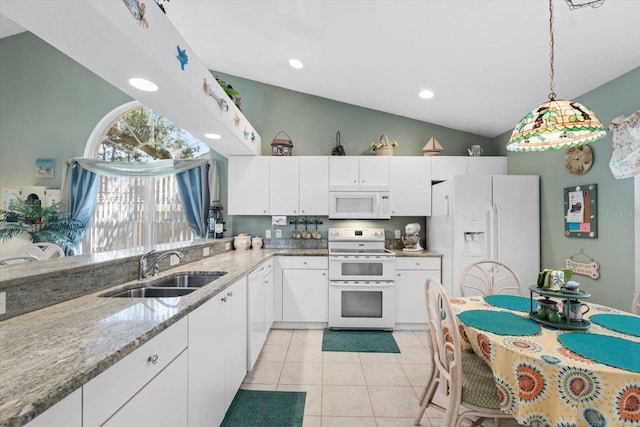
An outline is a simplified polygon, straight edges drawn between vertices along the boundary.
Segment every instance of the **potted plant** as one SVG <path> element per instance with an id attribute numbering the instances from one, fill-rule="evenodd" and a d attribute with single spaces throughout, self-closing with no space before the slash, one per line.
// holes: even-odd
<path id="1" fill-rule="evenodd" d="M 61 212 L 61 203 L 46 207 L 38 203 L 18 199 L 9 205 L 9 210 L 1 210 L 0 225 L 0 239 L 5 242 L 22 233 L 29 233 L 32 243 L 49 242 L 58 245 L 66 252 L 73 247 L 81 235 L 83 224 L 79 221 L 72 219 L 70 214 Z"/>
<path id="2" fill-rule="evenodd" d="M 389 140 L 389 138 L 384 134 L 382 134 L 378 142 L 371 142 L 370 148 L 375 155 L 388 156 L 393 156 L 393 147 L 398 146 L 397 142 L 393 140 Z"/>

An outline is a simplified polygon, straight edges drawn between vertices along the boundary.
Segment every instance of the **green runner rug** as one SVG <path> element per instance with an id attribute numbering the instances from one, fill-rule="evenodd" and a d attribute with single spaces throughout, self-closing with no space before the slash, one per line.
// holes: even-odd
<path id="1" fill-rule="evenodd" d="M 347 352 L 401 353 L 391 332 L 387 331 L 356 331 L 324 329 L 323 338 L 322 351 Z"/>
<path id="2" fill-rule="evenodd" d="M 303 422 L 303 416 L 306 392 L 267 391 L 239 389 L 235 396 L 220 427 L 301 427 Z"/>

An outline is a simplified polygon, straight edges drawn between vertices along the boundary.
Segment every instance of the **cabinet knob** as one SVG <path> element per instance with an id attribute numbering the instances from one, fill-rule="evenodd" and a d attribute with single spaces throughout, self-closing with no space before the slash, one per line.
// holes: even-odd
<path id="1" fill-rule="evenodd" d="M 233 292 L 231 291 L 232 292 L 228 292 L 227 296 L 232 297 L 233 296 Z"/>
<path id="2" fill-rule="evenodd" d="M 401 273 L 397 273 L 397 276 L 400 277 L 401 275 Z"/>
<path id="3" fill-rule="evenodd" d="M 420 264 L 420 262 L 416 262 L 416 265 L 419 266 Z"/>
<path id="4" fill-rule="evenodd" d="M 324 272 L 321 274 L 324 276 L 326 276 L 326 273 Z"/>
<path id="5" fill-rule="evenodd" d="M 227 297 L 222 297 L 221 299 L 221 303 L 222 301 L 223 303 L 227 301 Z"/>
<path id="6" fill-rule="evenodd" d="M 305 261 L 302 263 L 305 265 L 307 265 L 307 262 Z"/>
<path id="7" fill-rule="evenodd" d="M 148 357 L 148 362 L 152 363 L 153 364 L 157 364 L 157 363 L 159 359 L 158 353 Z"/>

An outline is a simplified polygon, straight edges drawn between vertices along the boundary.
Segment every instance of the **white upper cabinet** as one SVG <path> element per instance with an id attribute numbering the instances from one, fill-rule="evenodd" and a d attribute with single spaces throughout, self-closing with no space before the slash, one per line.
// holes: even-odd
<path id="1" fill-rule="evenodd" d="M 427 216 L 431 214 L 431 159 L 427 157 L 407 156 L 390 157 L 390 177 L 391 211 L 392 216 Z"/>
<path id="2" fill-rule="evenodd" d="M 507 158 L 503 156 L 488 156 L 484 157 L 468 157 L 468 166 L 467 175 L 507 175 Z"/>
<path id="3" fill-rule="evenodd" d="M 269 176 L 270 156 L 230 156 L 228 159 L 228 212 L 232 215 L 268 215 L 270 207 L 269 204 Z"/>
<path id="4" fill-rule="evenodd" d="M 298 158 L 300 162 L 299 175 L 299 210 L 301 215 L 312 215 L 327 216 L 329 212 L 329 156 L 303 156 Z"/>
<path id="5" fill-rule="evenodd" d="M 269 209 L 270 215 L 299 215 L 299 185 L 300 163 L 298 157 L 280 157 L 274 156 L 270 158 L 269 183 L 270 190 Z"/>
<path id="6" fill-rule="evenodd" d="M 507 158 L 504 156 L 479 156 L 475 157 L 457 156 L 432 156 L 432 181 L 443 181 L 451 179 L 457 175 L 505 175 L 507 168 Z"/>
<path id="7" fill-rule="evenodd" d="M 461 156 L 431 156 L 432 164 L 432 181 L 443 181 L 451 179 L 457 175 L 467 175 L 467 157 Z"/>
<path id="8" fill-rule="evenodd" d="M 389 186 L 389 156 L 331 156 L 329 159 L 329 186 L 365 186 L 369 187 L 384 186 Z"/>
<path id="9" fill-rule="evenodd" d="M 270 192 L 269 211 L 271 215 L 328 215 L 329 158 L 325 156 L 298 156 L 294 157 L 270 157 Z"/>

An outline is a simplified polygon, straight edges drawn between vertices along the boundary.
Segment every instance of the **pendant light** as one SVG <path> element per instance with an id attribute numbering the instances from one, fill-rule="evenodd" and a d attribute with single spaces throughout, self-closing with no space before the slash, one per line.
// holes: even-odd
<path id="1" fill-rule="evenodd" d="M 549 100 L 530 112 L 516 125 L 506 146 L 508 151 L 539 151 L 556 150 L 588 144 L 602 139 L 606 134 L 604 128 L 593 112 L 582 104 L 572 101 L 557 99 L 554 90 L 554 41 L 553 18 L 553 0 L 549 0 L 550 61 L 550 87 Z M 569 2 L 570 8 L 573 3 Z"/>

